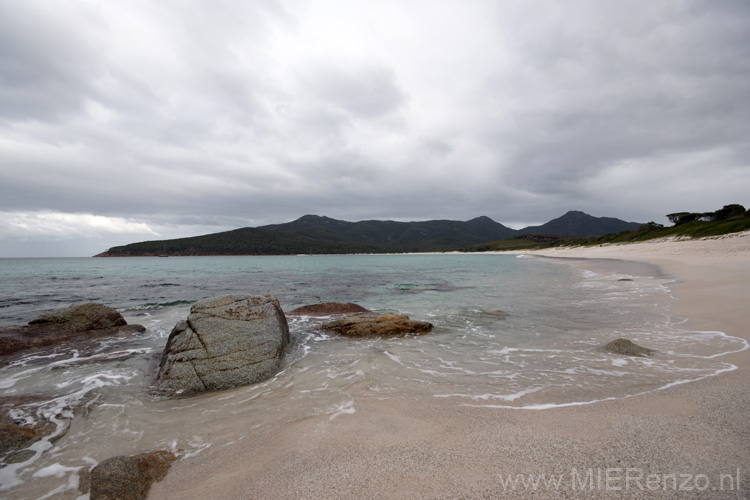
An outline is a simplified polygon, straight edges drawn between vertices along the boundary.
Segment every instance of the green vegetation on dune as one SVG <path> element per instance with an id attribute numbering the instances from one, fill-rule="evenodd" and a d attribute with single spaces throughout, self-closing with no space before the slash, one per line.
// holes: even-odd
<path id="1" fill-rule="evenodd" d="M 479 252 L 488 251 L 503 251 L 526 250 L 559 246 L 591 246 L 604 244 L 637 242 L 660 238 L 674 237 L 689 238 L 699 238 L 716 236 L 750 230 L 750 212 L 739 204 L 727 205 L 717 212 L 701 213 L 682 212 L 666 215 L 675 225 L 668 227 L 652 222 L 642 225 L 636 230 L 609 234 L 601 236 L 584 238 L 576 238 L 557 235 L 538 235 L 534 234 L 520 235 L 513 238 L 494 241 L 475 246 L 466 250 Z"/>
<path id="2" fill-rule="evenodd" d="M 621 243 L 645 241 L 657 238 L 675 237 L 694 238 L 699 238 L 715 236 L 744 231 L 750 229 L 750 215 L 746 215 L 740 218 L 722 221 L 694 221 L 669 227 L 649 224 L 643 226 L 636 231 L 632 231 L 607 235 L 595 238 L 588 238 L 579 241 L 575 244 L 590 245 L 609 243 Z"/>

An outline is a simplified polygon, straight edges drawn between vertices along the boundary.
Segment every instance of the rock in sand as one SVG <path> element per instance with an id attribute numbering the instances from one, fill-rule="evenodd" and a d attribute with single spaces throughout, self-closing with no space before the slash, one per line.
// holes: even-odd
<path id="1" fill-rule="evenodd" d="M 132 456 L 120 456 L 107 459 L 92 469 L 88 481 L 82 481 L 82 489 L 85 494 L 87 483 L 90 483 L 90 500 L 145 500 L 152 483 L 164 479 L 171 465 L 177 458 L 174 454 L 168 451 L 156 451 Z"/>
<path id="2" fill-rule="evenodd" d="M 627 339 L 621 338 L 613 341 L 605 345 L 604 348 L 609 352 L 615 354 L 642 357 L 654 355 L 655 351 L 638 345 Z"/>

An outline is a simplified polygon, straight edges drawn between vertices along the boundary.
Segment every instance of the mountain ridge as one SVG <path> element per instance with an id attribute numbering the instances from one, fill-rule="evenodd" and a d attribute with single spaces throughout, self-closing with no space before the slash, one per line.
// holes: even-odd
<path id="1" fill-rule="evenodd" d="M 521 229 L 518 234 L 531 234 L 536 233 L 562 235 L 585 237 L 596 236 L 602 236 L 606 234 L 617 233 L 624 231 L 635 231 L 642 225 L 641 223 L 627 222 L 619 219 L 608 217 L 595 217 L 580 211 L 572 210 L 563 215 L 544 224 L 539 226 L 531 226 Z"/>
<path id="2" fill-rule="evenodd" d="M 286 223 L 243 228 L 193 237 L 139 242 L 111 248 L 95 257 L 136 256 L 241 255 L 337 254 L 346 253 L 372 253 L 438 251 L 460 250 L 487 242 L 510 238 L 527 233 L 527 228 L 516 230 L 507 227 L 486 216 L 480 216 L 467 221 L 437 220 L 402 222 L 387 220 L 367 220 L 356 222 L 343 221 L 324 216 L 308 214 Z M 572 211 L 541 226 L 531 227 L 549 233 L 550 229 L 571 227 L 578 231 L 586 231 L 585 236 L 600 236 L 613 231 L 604 231 L 604 227 L 619 227 L 623 224 L 636 224 L 610 218 L 597 218 L 581 212 Z M 616 221 L 613 225 L 602 224 L 601 219 L 611 222 Z M 586 229 L 587 224 L 596 229 Z"/>

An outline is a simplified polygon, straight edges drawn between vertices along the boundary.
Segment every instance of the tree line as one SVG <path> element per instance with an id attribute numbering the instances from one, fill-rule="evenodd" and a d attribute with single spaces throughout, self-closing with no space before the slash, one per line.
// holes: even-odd
<path id="1" fill-rule="evenodd" d="M 691 222 L 696 221 L 717 222 L 734 219 L 738 219 L 750 215 L 743 205 L 735 204 L 726 205 L 721 209 L 714 212 L 697 213 L 689 212 L 679 212 L 665 215 L 674 225 L 680 225 Z"/>

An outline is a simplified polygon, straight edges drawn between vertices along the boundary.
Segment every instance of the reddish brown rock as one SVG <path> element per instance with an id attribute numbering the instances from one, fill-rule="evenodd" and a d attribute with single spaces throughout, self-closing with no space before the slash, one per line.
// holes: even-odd
<path id="1" fill-rule="evenodd" d="M 26 326 L 16 326 L 0 328 L 0 355 L 9 354 L 20 350 L 53 345 L 65 342 L 71 342 L 120 334 L 141 332 L 145 331 L 145 327 L 138 325 L 128 325 L 119 312 L 112 308 L 97 303 L 88 303 L 53 311 L 43 315 L 33 320 Z"/>
<path id="2" fill-rule="evenodd" d="M 95 303 L 86 303 L 84 304 L 75 305 L 62 309 L 58 309 L 42 315 L 29 322 L 29 325 L 55 325 L 65 329 L 77 332 L 110 328 L 122 326 L 126 325 L 127 323 L 118 311 L 110 307 Z"/>
<path id="3" fill-rule="evenodd" d="M 81 482 L 84 486 L 83 491 L 90 484 L 91 491 L 90 496 L 91 500 L 145 500 L 152 483 L 156 481 L 160 481 L 165 477 L 171 465 L 177 458 L 174 454 L 168 451 L 157 451 L 128 457 L 124 456 L 113 457 L 102 462 L 91 470 L 90 477 Z"/>
<path id="4" fill-rule="evenodd" d="M 357 304 L 351 303 L 325 302 L 327 303 L 323 303 L 304 306 L 295 309 L 287 313 L 287 315 L 325 316 L 338 315 L 347 315 L 373 313 L 371 311 Z"/>
<path id="5" fill-rule="evenodd" d="M 434 326 L 431 323 L 423 321 L 418 321 L 410 320 L 408 316 L 404 315 L 363 315 L 361 316 L 350 316 L 327 324 L 323 326 L 324 329 L 331 330 L 348 337 L 387 336 L 401 336 L 409 334 L 420 335 L 430 332 Z"/>

